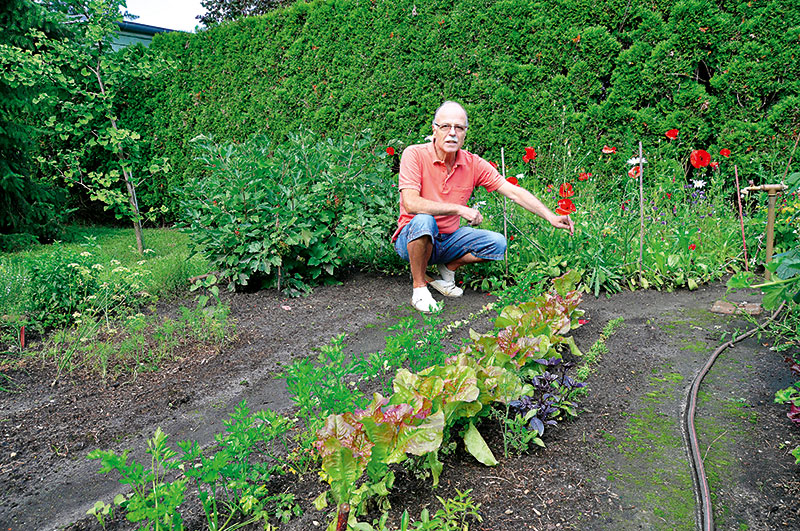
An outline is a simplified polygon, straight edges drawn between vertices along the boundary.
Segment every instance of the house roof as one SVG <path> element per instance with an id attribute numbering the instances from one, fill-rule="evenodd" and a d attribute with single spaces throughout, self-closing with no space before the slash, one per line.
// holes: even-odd
<path id="1" fill-rule="evenodd" d="M 138 34 L 152 36 L 158 33 L 177 31 L 181 30 L 176 30 L 143 24 L 129 21 L 120 21 L 118 24 L 121 30 L 124 31 Z"/>

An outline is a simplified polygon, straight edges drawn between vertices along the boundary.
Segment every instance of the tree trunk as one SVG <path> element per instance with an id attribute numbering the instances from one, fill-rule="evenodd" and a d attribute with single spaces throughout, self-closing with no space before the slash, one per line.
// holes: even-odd
<path id="1" fill-rule="evenodd" d="M 138 254 L 143 254 L 144 247 L 141 220 L 135 189 L 131 176 L 128 170 L 123 168 L 123 175 L 128 193 L 129 200 L 134 216 L 133 223 L 137 246 Z M 122 161 L 122 155 L 120 152 L 119 157 Z M 113 124 L 116 130 L 116 123 Z"/>

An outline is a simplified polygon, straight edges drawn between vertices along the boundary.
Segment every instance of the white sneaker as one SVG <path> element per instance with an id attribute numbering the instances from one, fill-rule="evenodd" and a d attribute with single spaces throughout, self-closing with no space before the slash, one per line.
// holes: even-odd
<path id="1" fill-rule="evenodd" d="M 424 313 L 428 313 L 437 311 L 441 309 L 440 305 L 431 295 L 427 288 L 415 288 L 413 292 L 411 302 L 415 309 Z"/>
<path id="2" fill-rule="evenodd" d="M 430 281 L 427 285 L 433 288 L 443 295 L 450 297 L 460 297 L 463 293 L 463 289 L 456 286 L 454 281 L 448 282 L 442 279 L 437 279 Z"/>

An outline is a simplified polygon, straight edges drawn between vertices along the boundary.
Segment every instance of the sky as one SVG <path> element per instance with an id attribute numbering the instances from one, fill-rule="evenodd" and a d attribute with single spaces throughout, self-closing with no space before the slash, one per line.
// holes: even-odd
<path id="1" fill-rule="evenodd" d="M 135 22 L 170 29 L 192 32 L 200 22 L 195 17 L 204 13 L 205 9 L 201 5 L 201 0 L 126 0 L 127 11 L 132 14 L 141 17 L 132 21 Z"/>

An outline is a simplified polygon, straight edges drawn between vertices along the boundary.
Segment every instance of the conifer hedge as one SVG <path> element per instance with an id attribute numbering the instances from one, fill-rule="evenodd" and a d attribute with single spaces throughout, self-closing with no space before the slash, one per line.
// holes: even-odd
<path id="1" fill-rule="evenodd" d="M 147 204 L 175 206 L 174 192 L 190 172 L 201 171 L 187 142 L 198 134 L 212 135 L 218 140 L 243 140 L 253 133 L 264 133 L 277 141 L 303 126 L 326 135 L 341 135 L 369 128 L 380 142 L 400 146 L 421 141 L 429 131 L 433 111 L 445 98 L 463 102 L 471 116 L 466 148 L 496 161 L 503 146 L 508 160 L 520 165 L 524 146 L 536 146 L 542 164 L 558 153 L 567 163 L 550 165 L 553 174 L 589 171 L 600 177 L 623 171 L 618 160 L 599 154 L 603 145 L 615 146 L 627 159 L 641 140 L 649 151 L 658 149 L 661 156 L 684 161 L 691 149 L 702 148 L 714 154 L 727 147 L 742 176 L 761 182 L 779 178 L 800 128 L 800 5 L 794 0 L 710 1 L 548 0 L 460 0 L 415 2 L 408 0 L 315 0 L 192 34 L 176 33 L 156 35 L 152 45 L 176 60 L 178 68 L 149 83 L 129 87 L 125 118 L 152 140 L 151 151 L 171 157 L 173 172 L 141 192 L 140 199 Z M 671 143 L 663 134 L 673 127 L 680 130 L 679 140 Z M 692 167 L 683 163 L 688 178 Z"/>

